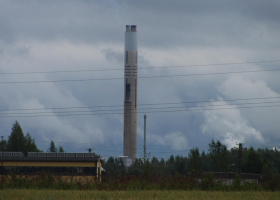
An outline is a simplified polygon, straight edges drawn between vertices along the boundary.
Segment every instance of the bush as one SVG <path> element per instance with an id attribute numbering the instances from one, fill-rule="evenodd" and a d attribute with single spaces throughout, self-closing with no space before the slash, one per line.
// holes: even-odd
<path id="1" fill-rule="evenodd" d="M 203 179 L 201 180 L 200 187 L 203 190 L 213 190 L 215 186 L 213 173 L 211 172 L 209 172 L 209 173 L 205 175 Z"/>
<path id="2" fill-rule="evenodd" d="M 233 189 L 235 190 L 239 190 L 240 192 L 241 188 L 241 179 L 239 175 L 236 175 L 233 180 Z"/>

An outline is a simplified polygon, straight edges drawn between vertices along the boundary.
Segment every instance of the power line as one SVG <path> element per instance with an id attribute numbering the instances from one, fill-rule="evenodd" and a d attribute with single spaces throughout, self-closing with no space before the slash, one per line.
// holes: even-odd
<path id="1" fill-rule="evenodd" d="M 57 143 L 74 144 L 78 144 L 83 145 L 87 144 L 93 146 L 94 146 L 95 150 L 103 150 L 97 148 L 106 146 L 106 148 L 110 147 L 121 146 L 124 144 L 94 144 L 90 142 L 75 142 L 57 141 L 59 142 L 55 141 L 53 142 Z M 257 147 L 269 148 L 271 148 L 266 145 L 265 144 L 261 145 L 258 143 L 250 143 L 246 142 L 241 144 L 248 145 L 253 145 Z M 198 146 L 187 146 L 187 149 L 192 149 L 198 147 L 202 148 L 206 147 L 210 147 L 207 145 L 200 145 Z M 147 146 L 152 147 L 157 146 L 166 148 L 169 145 L 163 144 L 165 145 L 151 144 L 147 144 Z M 185 147 L 185 145 L 172 145 L 168 147 Z M 38 142 L 50 143 L 50 140 L 43 140 L 39 141 L 35 141 Z M 135 145 L 139 148 L 141 148 L 143 147 L 142 143 L 141 145 Z M 232 142 L 231 144 L 236 144 L 236 142 Z M 173 150 L 176 151 L 178 150 Z M 229 148 L 228 150 L 230 150 Z M 180 149 L 179 151 L 181 151 Z"/>
<path id="2" fill-rule="evenodd" d="M 158 103 L 140 104 L 136 105 L 139 107 L 143 106 L 158 105 L 167 105 L 186 104 L 191 104 L 206 103 L 225 102 L 239 101 L 258 100 L 277 99 L 279 99 L 280 97 L 261 97 L 257 98 L 245 98 L 231 99 L 217 100 L 199 101 L 194 101 L 176 102 L 170 102 Z M 16 111 L 20 111 L 37 110 L 43 110 L 70 109 L 81 109 L 86 108 L 84 109 L 95 108 L 116 107 L 122 107 L 125 105 L 121 104 L 123 105 L 117 105 L 91 106 L 73 107 L 60 107 L 44 108 L 22 109 L 18 108 L 14 109 L 4 109 L 0 110 L 0 112 Z"/>
<path id="3" fill-rule="evenodd" d="M 169 153 L 184 152 L 188 152 L 192 149 L 187 149 L 189 150 L 177 150 L 163 151 L 154 151 L 156 152 L 152 151 L 149 151 L 149 153 L 155 153 L 159 154 L 164 153 Z M 113 152 L 123 152 L 123 150 L 111 150 L 112 153 Z M 107 153 L 110 152 L 110 151 L 106 151 Z M 104 150 L 99 150 L 102 151 Z"/>
<path id="4" fill-rule="evenodd" d="M 112 71 L 116 71 L 125 70 L 122 68 L 119 68 L 115 69 L 92 69 L 78 70 L 74 70 L 56 71 L 44 71 L 38 72 L 40 71 L 22 72 L 4 72 L 0 73 L 0 75 L 15 75 L 34 74 L 41 74 L 60 73 L 72 73 L 91 72 Z M 189 65 L 183 66 L 174 66 L 156 67 L 138 67 L 139 70 L 144 69 L 155 69 L 162 68 L 160 69 L 173 68 L 183 68 L 198 67 L 217 66 L 234 65 L 251 64 L 270 63 L 275 63 L 280 62 L 280 60 L 277 60 L 273 61 L 255 61 L 249 62 L 231 63 L 226 63 L 208 64 Z"/>
<path id="5" fill-rule="evenodd" d="M 224 110 L 242 109 L 257 108 L 258 108 L 279 107 L 280 105 L 269 105 L 267 106 L 257 106 L 245 107 L 227 108 L 221 108 L 211 109 L 213 108 L 206 109 L 202 109 L 190 110 L 186 109 L 182 110 L 177 110 L 159 111 L 152 111 L 142 112 L 138 112 L 138 114 L 142 113 L 145 114 L 149 113 L 153 113 L 176 112 L 189 112 L 206 111 Z M 122 114 L 123 114 L 123 112 L 121 113 L 108 113 L 90 114 L 78 114 L 52 115 L 47 115 L 49 114 L 43 115 L 28 115 L 22 116 L 24 115 L 18 116 L 14 116 L 4 115 L 0 116 L 0 118 L 11 117 L 48 117 L 53 116 L 60 117 L 77 116 L 88 116 L 105 115 Z"/>
<path id="6" fill-rule="evenodd" d="M 105 111 L 106 112 L 123 111 L 123 109 L 119 109 L 117 110 L 103 110 L 85 111 L 70 111 L 52 112 L 38 112 L 20 113 L 4 113 L 5 116 L 5 114 L 12 115 L 21 115 L 28 114 L 26 115 L 42 114 L 46 114 L 50 113 L 55 114 L 75 113 L 88 113 L 103 112 Z M 247 105 L 265 104 L 275 103 L 279 103 L 280 101 L 276 101 L 272 102 L 259 102 L 251 103 L 253 102 L 246 103 L 234 104 L 230 104 L 224 105 L 226 104 L 220 105 L 206 105 L 190 107 L 193 108 L 208 107 L 212 107 L 229 106 Z M 136 110 L 156 110 L 180 108 L 186 108 L 181 106 L 179 107 L 166 107 L 152 108 L 150 107 L 146 108 L 142 108 Z M 129 110 L 131 109 L 127 109 L 125 110 Z M 103 113 L 99 113 L 101 114 Z M 0 115 L 1 117 L 1 113 Z"/>
<path id="7" fill-rule="evenodd" d="M 138 79 L 143 79 L 162 78 L 181 77 L 201 76 L 215 75 L 234 74 L 249 73 L 268 72 L 279 71 L 280 69 L 270 69 L 268 70 L 258 70 L 246 71 L 228 72 L 224 72 L 206 73 L 195 74 L 177 75 L 168 75 L 152 76 L 142 77 L 138 77 Z M 70 82 L 76 82 L 95 81 L 100 81 L 119 80 L 124 80 L 123 76 L 122 78 L 104 78 L 82 79 L 56 80 L 35 81 L 29 81 L 11 82 L 0 82 L 0 84 L 23 84 L 42 83 L 51 83 Z"/>
<path id="8" fill-rule="evenodd" d="M 76 144 L 85 145 L 85 144 L 93 146 L 95 150 L 101 150 L 103 149 L 99 149 L 97 148 L 103 147 L 107 148 L 114 147 L 115 149 L 115 146 L 123 146 L 123 144 L 93 144 L 89 142 L 65 142 L 61 141 L 57 142 L 57 141 L 54 143 L 59 143 L 72 144 Z M 157 146 L 167 148 L 165 147 L 169 145 L 161 145 L 153 144 L 149 144 L 146 146 L 152 147 Z M 172 147 L 185 147 L 185 145 L 172 145 Z M 43 142 L 46 143 L 50 143 L 50 141 L 43 140 L 45 141 L 35 141 L 41 143 Z M 142 149 L 143 147 L 143 145 L 136 145 L 137 147 Z M 208 145 L 202 145 L 204 146 L 199 145 L 201 146 L 195 146 L 198 147 L 208 147 Z M 189 146 L 187 147 L 191 149 L 196 148 L 194 147 L 189 147 Z"/>

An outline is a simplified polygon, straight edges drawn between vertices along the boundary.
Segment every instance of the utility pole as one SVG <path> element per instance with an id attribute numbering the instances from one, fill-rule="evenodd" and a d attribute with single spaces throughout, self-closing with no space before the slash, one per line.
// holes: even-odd
<path id="1" fill-rule="evenodd" d="M 144 116 L 144 162 L 146 159 L 146 113 Z"/>
<path id="2" fill-rule="evenodd" d="M 241 172 L 241 166 L 242 152 L 242 143 L 237 144 L 239 145 L 239 153 L 238 166 L 238 173 L 240 176 Z"/>
<path id="3" fill-rule="evenodd" d="M 1 142 L 3 142 L 3 140 L 4 136 L 1 136 Z"/>

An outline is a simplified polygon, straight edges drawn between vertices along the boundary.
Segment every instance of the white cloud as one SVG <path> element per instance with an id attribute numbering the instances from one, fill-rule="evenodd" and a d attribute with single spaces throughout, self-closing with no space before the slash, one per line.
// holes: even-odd
<path id="1" fill-rule="evenodd" d="M 225 102 L 221 103 L 219 101 L 219 105 L 224 105 L 224 107 L 218 107 L 221 108 L 231 108 L 223 111 L 223 109 L 219 110 L 207 111 L 202 111 L 205 118 L 205 122 L 202 126 L 202 130 L 204 134 L 210 135 L 216 139 L 220 140 L 222 143 L 226 144 L 228 148 L 234 147 L 236 143 L 252 142 L 253 141 L 264 142 L 264 139 L 260 131 L 256 130 L 255 128 L 251 127 L 247 120 L 242 116 L 238 108 L 235 106 L 230 105 Z M 215 108 L 209 106 L 213 105 L 218 105 L 214 103 L 208 103 L 206 108 L 211 109 Z"/>
<path id="2" fill-rule="evenodd" d="M 280 128 L 280 124 L 278 123 L 279 113 L 280 107 L 279 106 L 280 94 L 276 92 L 270 88 L 265 80 L 267 79 L 266 76 L 268 75 L 263 75 L 265 78 L 260 75 L 256 81 L 256 77 L 252 78 L 245 77 L 239 76 L 232 76 L 227 79 L 219 88 L 220 93 L 227 99 L 254 98 L 273 97 L 277 97 L 270 99 L 258 99 L 247 101 L 239 101 L 235 103 L 254 103 L 245 105 L 245 107 L 257 107 L 250 109 L 240 109 L 240 113 L 242 117 L 246 119 L 252 126 L 260 131 L 266 139 L 267 142 L 274 142 L 274 140 L 280 138 L 278 131 Z M 276 106 L 274 107 L 258 107 L 256 106 Z"/>
<path id="3" fill-rule="evenodd" d="M 169 133 L 163 136 L 164 135 L 156 135 L 154 134 L 150 136 L 147 136 L 147 138 L 149 141 L 149 142 L 166 146 L 168 146 L 175 150 L 183 150 L 188 148 L 188 144 L 187 140 L 184 135 L 180 132 L 171 132 L 173 133 Z"/>
<path id="4" fill-rule="evenodd" d="M 265 143 L 274 143 L 279 137 L 278 131 L 280 127 L 277 121 L 279 114 L 279 106 L 279 99 L 277 99 L 280 95 L 269 87 L 268 86 L 265 80 L 265 75 L 251 76 L 253 75 L 236 75 L 232 76 L 229 76 L 218 88 L 219 93 L 226 99 L 248 99 L 257 98 L 254 100 L 246 100 L 231 102 L 224 102 L 214 103 L 214 102 L 207 104 L 208 108 L 220 108 L 222 110 L 208 111 L 202 111 L 206 122 L 201 126 L 203 133 L 219 139 L 230 147 L 234 146 L 236 142 L 244 142 L 249 146 L 253 146 L 262 143 L 262 145 Z M 264 97 L 277 97 L 270 99 L 257 99 Z M 209 107 L 214 105 L 225 105 L 222 107 Z M 243 109 L 237 107 L 252 107 L 254 108 Z M 258 107 L 259 106 L 277 106 L 275 107 Z M 242 104 L 240 106 L 230 104 Z M 218 98 L 219 100 L 223 100 L 222 98 Z M 222 109 L 223 108 L 231 108 L 229 109 Z"/>

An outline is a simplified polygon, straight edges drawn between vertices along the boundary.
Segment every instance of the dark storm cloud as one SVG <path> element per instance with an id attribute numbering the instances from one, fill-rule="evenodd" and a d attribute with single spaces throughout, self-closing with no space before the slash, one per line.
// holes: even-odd
<path id="1" fill-rule="evenodd" d="M 114 13 L 109 12 L 108 8 L 102 6 L 95 3 L 89 2 L 63 1 L 54 1 L 34 2 L 28 1 L 24 2 L 20 1 L 16 1 L 12 2 L 2 2 L 1 10 L 2 16 L 5 16 L 9 23 L 10 27 L 10 31 L 2 34 L 9 35 L 11 31 L 18 38 L 27 39 L 52 40 L 69 40 L 72 42 L 103 43 L 105 39 L 112 42 L 116 39 L 116 33 L 112 30 L 117 29 L 118 23 L 114 23 L 115 19 L 113 16 Z M 109 15 L 105 15 L 101 13 L 112 13 Z M 122 37 L 124 35 L 120 33 Z"/>
<path id="2" fill-rule="evenodd" d="M 280 14 L 280 2 L 278 1 L 272 0 L 266 1 L 258 0 L 256 1 L 241 1 L 237 2 L 236 6 L 240 8 L 240 13 L 251 18 L 251 20 L 255 21 L 259 21 L 261 23 L 269 23 L 273 27 L 273 23 L 278 24 L 279 24 Z"/>
<path id="3" fill-rule="evenodd" d="M 149 46 L 153 45 L 153 48 L 177 46 L 186 45 L 186 47 L 203 46 L 215 47 L 219 46 L 228 45 L 233 47 L 241 45 L 253 48 L 257 45 L 260 46 L 265 44 L 261 38 L 252 38 L 252 34 L 262 35 L 262 37 L 269 37 L 269 35 L 264 35 L 263 30 L 255 29 L 260 25 L 279 30 L 279 20 L 275 20 L 279 14 L 278 9 L 279 7 L 277 2 L 273 1 L 266 3 L 275 8 L 271 10 L 270 16 L 275 16 L 271 19 L 274 24 L 259 20 L 260 15 L 266 16 L 266 10 L 262 10 L 263 3 L 259 1 L 252 3 L 252 1 L 247 2 L 225 1 L 149 1 L 133 2 L 125 1 L 124 6 L 128 10 L 133 10 L 134 12 L 124 13 L 139 23 L 139 27 L 144 26 L 142 37 L 146 40 L 142 42 Z M 255 14 L 259 18 L 252 18 Z M 276 22 L 278 26 L 274 26 Z M 251 32 L 253 28 L 255 32 Z"/>
<path id="4" fill-rule="evenodd" d="M 226 44 L 235 45 L 245 43 L 251 33 L 247 30 L 261 23 L 265 26 L 273 26 L 273 28 L 279 30 L 275 24 L 279 25 L 279 3 L 274 1 L 268 2 L 256 1 L 248 3 L 247 2 L 201 1 L 122 1 L 96 2 L 84 1 L 80 2 L 70 1 L 56 1 L 38 2 L 34 3 L 17 1 L 17 2 L 2 3 L 1 11 L 8 21 L 11 27 L 10 29 L 3 28 L 7 32 L 2 33 L 3 37 L 9 38 L 12 34 L 16 33 L 16 37 L 45 39 L 46 40 L 69 40 L 73 42 L 83 42 L 96 44 L 105 43 L 121 43 L 123 39 L 123 26 L 128 22 L 133 22 L 137 23 L 142 33 L 139 38 L 143 45 L 152 46 L 153 48 L 162 46 L 167 47 L 183 45 L 192 45 L 217 46 Z"/>

